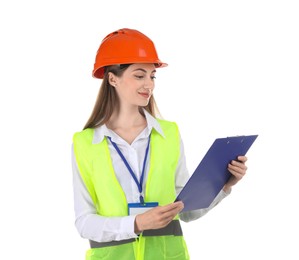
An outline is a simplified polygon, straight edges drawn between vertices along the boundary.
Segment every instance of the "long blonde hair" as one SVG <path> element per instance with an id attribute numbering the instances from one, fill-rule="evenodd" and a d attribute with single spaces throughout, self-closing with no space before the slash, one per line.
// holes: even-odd
<path id="1" fill-rule="evenodd" d="M 106 123 L 110 118 L 113 112 L 113 111 L 117 110 L 117 112 L 120 108 L 119 98 L 118 97 L 114 87 L 109 84 L 108 75 L 109 71 L 120 78 L 124 72 L 131 64 L 122 64 L 120 65 L 114 65 L 105 67 L 105 71 L 104 75 L 99 91 L 93 110 L 90 116 L 83 129 L 90 128 L 94 128 L 102 125 Z M 147 106 L 143 107 L 139 107 L 139 111 L 144 117 L 143 108 L 147 111 L 153 116 L 155 117 L 160 114 L 156 103 L 153 95 L 152 95 Z"/>

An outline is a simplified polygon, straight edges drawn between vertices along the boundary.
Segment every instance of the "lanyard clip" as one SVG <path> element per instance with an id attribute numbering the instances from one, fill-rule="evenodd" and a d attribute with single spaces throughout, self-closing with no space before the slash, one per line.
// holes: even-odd
<path id="1" fill-rule="evenodd" d="M 141 194 L 139 198 L 140 200 L 140 204 L 145 205 L 143 196 Z"/>

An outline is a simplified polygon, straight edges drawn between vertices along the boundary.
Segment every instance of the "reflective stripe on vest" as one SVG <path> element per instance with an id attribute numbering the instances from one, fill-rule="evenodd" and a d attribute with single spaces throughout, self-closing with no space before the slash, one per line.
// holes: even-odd
<path id="1" fill-rule="evenodd" d="M 178 236 L 182 236 L 183 234 L 179 220 L 174 220 L 171 222 L 165 227 L 160 229 L 144 230 L 142 234 L 143 237 L 152 236 L 166 236 L 171 235 Z M 128 243 L 133 242 L 135 242 L 135 239 L 129 239 L 125 240 L 107 242 L 98 242 L 90 240 L 90 247 L 93 248 L 99 248 L 103 247 L 119 245 Z"/>

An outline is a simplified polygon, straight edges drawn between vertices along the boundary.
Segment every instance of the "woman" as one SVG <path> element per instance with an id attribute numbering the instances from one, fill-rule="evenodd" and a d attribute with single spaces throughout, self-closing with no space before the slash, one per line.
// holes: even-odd
<path id="1" fill-rule="evenodd" d="M 139 259 L 151 260 L 170 259 L 184 260 L 190 259 L 180 225 L 180 220 L 188 222 L 197 219 L 206 213 L 230 193 L 231 188 L 245 175 L 247 168 L 245 164 L 247 158 L 239 155 L 238 160 L 233 161 L 227 166 L 232 176 L 212 203 L 209 208 L 195 211 L 180 213 L 184 206 L 182 202 L 174 202 L 175 198 L 189 178 L 185 158 L 183 145 L 178 128 L 175 123 L 157 118 L 157 109 L 153 94 L 156 69 L 167 66 L 158 57 L 154 44 L 147 36 L 136 30 L 124 28 L 107 35 L 103 40 L 98 50 L 94 66 L 93 76 L 103 80 L 98 97 L 92 113 L 83 130 L 74 134 L 73 144 L 74 201 L 76 218 L 76 226 L 81 236 L 89 240 L 91 248 L 86 252 L 86 259 L 126 259 L 130 260 Z"/>

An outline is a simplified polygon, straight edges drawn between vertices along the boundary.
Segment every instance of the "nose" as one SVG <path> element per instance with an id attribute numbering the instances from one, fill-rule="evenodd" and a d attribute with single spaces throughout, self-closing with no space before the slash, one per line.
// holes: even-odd
<path id="1" fill-rule="evenodd" d="M 152 77 L 149 77 L 148 79 L 147 77 L 144 83 L 144 88 L 146 89 L 153 90 L 155 86 L 155 83 Z"/>

